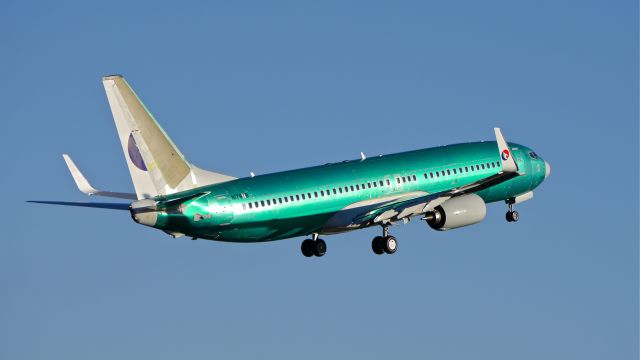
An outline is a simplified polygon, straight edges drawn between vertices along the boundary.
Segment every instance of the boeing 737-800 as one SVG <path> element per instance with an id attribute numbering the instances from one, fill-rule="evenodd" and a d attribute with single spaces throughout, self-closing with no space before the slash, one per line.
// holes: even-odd
<path id="1" fill-rule="evenodd" d="M 124 210 L 128 210 L 135 222 L 161 230 L 174 237 L 187 236 L 191 238 L 233 242 L 261 242 L 297 237 L 309 237 L 300 244 L 304 256 L 323 256 L 326 252 L 326 242 L 319 237 L 379 225 L 383 232 L 372 240 L 372 251 L 377 254 L 394 254 L 399 246 L 396 238 L 389 234 L 389 225 L 418 216 L 435 230 L 448 230 L 478 223 L 486 217 L 486 203 L 504 201 L 508 207 L 506 221 L 515 222 L 520 218 L 513 205 L 532 198 L 534 189 L 550 175 L 550 165 L 527 146 L 506 142 L 499 128 L 495 128 L 495 141 L 464 143 L 368 158 L 363 155 L 358 159 L 282 172 L 239 178 L 203 170 L 189 163 L 170 139 L 121 75 L 103 77 L 103 83 L 136 193 L 125 193 L 97 190 L 88 182 L 68 155 L 63 157 L 79 189 L 87 195 L 110 197 L 133 200 L 125 203 L 34 201 L 40 203 Z"/>

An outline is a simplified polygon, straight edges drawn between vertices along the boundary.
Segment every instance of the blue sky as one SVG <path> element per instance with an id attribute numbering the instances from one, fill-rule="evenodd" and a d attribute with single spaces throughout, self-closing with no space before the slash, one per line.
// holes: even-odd
<path id="1" fill-rule="evenodd" d="M 0 6 L 2 152 L 4 205 L 0 213 L 0 359 L 226 358 L 324 359 L 328 358 L 547 359 L 638 359 L 638 6 L 635 1 L 335 2 L 186 2 L 168 4 L 121 1 L 35 2 L 9 1 Z M 306 259 L 299 254 L 300 239 L 249 245 L 175 239 L 134 224 L 127 214 L 115 211 L 39 206 L 23 202 L 29 199 L 82 201 L 60 155 L 68 152 L 96 186 L 116 191 L 133 190 L 99 77 L 114 73 L 123 73 L 191 163 L 238 177 L 359 157 L 359 151 L 372 155 L 493 138 L 492 127 L 501 126 L 508 140 L 529 145 L 552 164 L 552 176 L 536 190 L 534 199 L 519 206 L 521 220 L 516 225 L 504 222 L 505 204 L 489 204 L 487 220 L 476 226 L 440 233 L 417 221 L 391 228 L 400 242 L 396 255 L 377 257 L 369 250 L 378 228 L 327 237 L 328 254 L 322 259 Z"/>

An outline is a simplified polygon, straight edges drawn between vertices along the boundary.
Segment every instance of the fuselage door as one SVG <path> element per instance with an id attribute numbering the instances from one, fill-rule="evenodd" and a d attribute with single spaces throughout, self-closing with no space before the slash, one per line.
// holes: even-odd
<path id="1" fill-rule="evenodd" d="M 218 225 L 223 225 L 231 223 L 233 216 L 233 212 L 231 203 L 229 198 L 225 196 L 218 196 L 213 199 L 214 204 L 210 204 L 214 211 L 213 218 L 213 222 Z"/>

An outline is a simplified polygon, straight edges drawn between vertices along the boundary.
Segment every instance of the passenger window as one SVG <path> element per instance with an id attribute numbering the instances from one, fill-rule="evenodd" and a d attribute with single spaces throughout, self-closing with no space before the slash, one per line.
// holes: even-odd
<path id="1" fill-rule="evenodd" d="M 294 196 L 292 195 L 291 194 L 290 199 L 293 203 L 294 199 Z M 296 200 L 299 200 L 299 198 L 297 194 L 296 196 L 298 199 Z"/>
<path id="2" fill-rule="evenodd" d="M 390 184 L 390 180 L 388 179 L 386 179 L 386 183 L 388 187 L 389 186 L 392 184 Z"/>
<path id="3" fill-rule="evenodd" d="M 451 172 L 448 168 L 447 171 L 447 175 L 451 175 Z"/>
<path id="4" fill-rule="evenodd" d="M 299 197 L 299 195 L 296 195 L 297 200 L 301 199 L 300 198 L 301 196 L 302 201 L 303 200 L 307 199 L 305 198 L 305 194 L 301 194 Z"/>
<path id="5" fill-rule="evenodd" d="M 280 204 L 282 204 L 282 198 L 278 198 L 279 205 Z"/>
<path id="6" fill-rule="evenodd" d="M 379 182 L 380 187 L 383 187 L 384 185 L 383 181 L 381 179 Z"/>
<path id="7" fill-rule="evenodd" d="M 355 191 L 354 188 L 353 184 L 352 186 L 351 184 L 350 189 L 351 191 Z"/>
<path id="8" fill-rule="evenodd" d="M 270 200 L 265 201 L 267 202 L 267 206 L 270 206 L 271 205 Z"/>
<path id="9" fill-rule="evenodd" d="M 400 178 L 396 178 L 398 184 L 400 184 L 401 181 Z"/>
<path id="10" fill-rule="evenodd" d="M 455 174 L 457 174 L 456 170 L 454 167 L 453 172 Z"/>
<path id="11" fill-rule="evenodd" d="M 308 199 L 311 199 L 312 197 L 310 192 L 308 193 L 307 194 Z"/>
<path id="12" fill-rule="evenodd" d="M 343 191 L 342 188 L 338 188 L 340 195 Z"/>
<path id="13" fill-rule="evenodd" d="M 329 196 L 330 195 L 330 191 L 328 188 L 326 191 L 326 195 Z"/>
<path id="14" fill-rule="evenodd" d="M 276 205 L 277 203 L 275 198 L 273 199 L 272 200 L 273 205 Z"/>
<path id="15" fill-rule="evenodd" d="M 252 209 L 253 208 L 252 203 L 248 203 L 249 209 Z"/>
<path id="16" fill-rule="evenodd" d="M 468 167 L 466 166 L 464 168 L 466 173 L 467 171 L 468 173 Z"/>
<path id="17" fill-rule="evenodd" d="M 257 201 L 254 203 L 256 208 L 259 207 L 259 203 Z"/>
<path id="18" fill-rule="evenodd" d="M 376 188 L 377 186 L 377 182 L 374 181 L 373 183 L 373 187 Z"/>
<path id="19" fill-rule="evenodd" d="M 427 179 L 428 179 L 427 173 L 424 173 L 424 178 Z"/>
<path id="20" fill-rule="evenodd" d="M 476 170 L 480 171 L 478 170 L 480 170 L 480 166 L 478 165 L 476 165 Z"/>
<path id="21" fill-rule="evenodd" d="M 317 198 L 318 197 L 318 193 L 316 192 L 314 192 L 314 197 Z"/>
<path id="22" fill-rule="evenodd" d="M 430 172 L 430 178 L 431 178 L 435 177 L 433 176 L 433 172 Z"/>
<path id="23" fill-rule="evenodd" d="M 287 203 L 288 203 L 288 197 L 284 197 L 284 202 Z"/>
<path id="24" fill-rule="evenodd" d="M 349 190 L 347 186 L 345 186 L 344 189 L 345 192 L 348 192 Z"/>
<path id="25" fill-rule="evenodd" d="M 260 204 L 263 208 L 265 205 L 265 203 L 263 199 L 261 202 L 260 200 Z"/>
<path id="26" fill-rule="evenodd" d="M 405 183 L 406 181 L 406 179 L 403 175 L 402 180 L 402 182 Z"/>
<path id="27" fill-rule="evenodd" d="M 481 168 L 484 170 L 485 169 L 485 165 L 483 164 L 481 164 Z"/>
<path id="28" fill-rule="evenodd" d="M 364 182 L 361 186 L 361 189 L 364 190 L 365 189 L 365 185 Z"/>
<path id="29" fill-rule="evenodd" d="M 320 192 L 321 197 L 322 196 L 324 196 L 324 192 L 322 189 Z"/>
<path id="30" fill-rule="evenodd" d="M 356 190 L 360 190 L 360 188 L 358 184 L 356 186 Z"/>
<path id="31" fill-rule="evenodd" d="M 333 190 L 333 193 L 334 195 L 338 193 L 337 192 L 335 188 L 331 189 Z"/>
<path id="32" fill-rule="evenodd" d="M 417 179 L 416 175 L 411 176 L 413 177 L 413 181 L 417 181 Z"/>

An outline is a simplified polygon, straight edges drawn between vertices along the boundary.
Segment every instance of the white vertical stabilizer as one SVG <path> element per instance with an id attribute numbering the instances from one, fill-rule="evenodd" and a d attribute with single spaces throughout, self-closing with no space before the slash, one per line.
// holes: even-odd
<path id="1" fill-rule="evenodd" d="M 182 154 L 153 117 L 122 76 L 117 75 L 103 77 L 103 83 L 116 126 L 127 164 L 137 195 L 139 199 L 148 198 L 158 195 L 165 195 L 206 185 L 224 182 L 235 179 L 234 177 L 202 170 L 188 163 Z"/>

